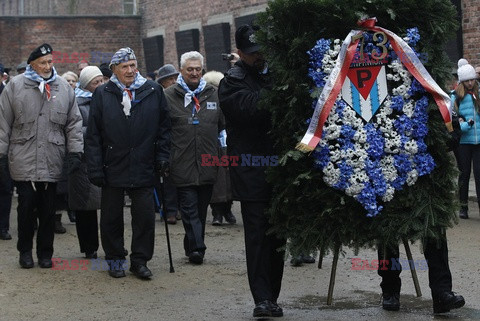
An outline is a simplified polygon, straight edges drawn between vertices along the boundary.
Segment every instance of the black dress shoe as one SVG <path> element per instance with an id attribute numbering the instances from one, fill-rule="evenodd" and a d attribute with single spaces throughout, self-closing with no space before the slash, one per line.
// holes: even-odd
<path id="1" fill-rule="evenodd" d="M 41 268 L 52 268 L 52 261 L 53 260 L 49 259 L 43 258 L 45 259 L 39 259 L 38 263 Z"/>
<path id="2" fill-rule="evenodd" d="M 212 225 L 215 226 L 221 226 L 223 222 L 223 217 L 220 215 L 214 215 L 212 222 Z"/>
<path id="3" fill-rule="evenodd" d="M 177 220 L 175 216 L 170 216 L 168 217 L 167 218 L 167 224 L 175 225 L 177 222 Z"/>
<path id="4" fill-rule="evenodd" d="M 97 259 L 98 255 L 97 257 L 97 252 L 95 251 L 91 251 L 93 252 L 86 252 L 85 254 L 85 258 L 90 259 Z"/>
<path id="5" fill-rule="evenodd" d="M 467 219 L 469 218 L 468 213 L 468 209 L 464 208 L 461 208 L 459 213 L 459 217 L 462 219 Z"/>
<path id="6" fill-rule="evenodd" d="M 315 258 L 313 256 L 309 255 L 302 255 L 302 259 L 303 263 L 305 263 L 310 264 L 315 263 Z"/>
<path id="7" fill-rule="evenodd" d="M 277 303 L 273 302 L 271 302 L 271 316 L 274 317 L 282 317 L 283 315 L 283 310 Z"/>
<path id="8" fill-rule="evenodd" d="M 457 295 L 453 292 L 446 292 L 448 291 L 435 295 L 433 298 L 433 309 L 434 313 L 443 313 L 448 312 L 452 309 L 455 309 L 463 307 L 465 303 L 463 296 Z"/>
<path id="9" fill-rule="evenodd" d="M 383 293 L 382 298 L 382 305 L 383 309 L 390 311 L 398 311 L 400 308 L 400 299 L 399 301 L 400 294 L 398 293 Z"/>
<path id="10" fill-rule="evenodd" d="M 0 239 L 5 240 L 11 240 L 12 238 L 8 231 L 6 230 L 1 230 L 0 233 Z"/>
<path id="11" fill-rule="evenodd" d="M 126 275 L 124 270 L 120 269 L 109 269 L 108 272 L 109 275 L 114 278 L 118 278 L 125 277 Z"/>
<path id="12" fill-rule="evenodd" d="M 191 252 L 188 257 L 189 257 L 189 260 L 191 263 L 199 265 L 203 263 L 203 260 L 204 256 L 201 252 L 195 251 L 193 252 Z"/>
<path id="13" fill-rule="evenodd" d="M 290 262 L 292 266 L 297 267 L 302 266 L 303 264 L 303 259 L 302 255 L 298 255 L 298 256 L 292 258 Z"/>
<path id="14" fill-rule="evenodd" d="M 153 275 L 146 265 L 138 264 L 132 264 L 130 268 L 130 272 L 131 272 L 139 278 L 144 279 L 149 279 Z"/>
<path id="15" fill-rule="evenodd" d="M 19 262 L 20 266 L 25 269 L 32 268 L 34 267 L 34 263 L 31 251 L 28 252 L 20 253 Z"/>
<path id="16" fill-rule="evenodd" d="M 267 300 L 266 300 L 256 304 L 253 313 L 253 317 L 271 317 L 272 315 L 272 305 L 271 301 Z"/>
<path id="17" fill-rule="evenodd" d="M 224 214 L 225 219 L 228 223 L 232 225 L 236 224 L 236 222 L 237 222 L 235 217 L 231 211 Z"/>

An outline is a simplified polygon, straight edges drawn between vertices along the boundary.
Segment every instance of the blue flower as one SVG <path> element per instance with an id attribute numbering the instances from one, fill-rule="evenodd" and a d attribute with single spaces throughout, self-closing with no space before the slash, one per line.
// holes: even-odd
<path id="1" fill-rule="evenodd" d="M 428 174 L 434 169 L 435 165 L 435 163 L 433 157 L 429 154 L 425 153 L 421 153 L 414 156 L 414 161 L 418 174 L 418 176 L 422 176 Z"/>
<path id="2" fill-rule="evenodd" d="M 418 93 L 419 94 L 423 94 L 427 91 L 425 89 L 416 78 L 414 78 L 411 84 L 411 86 L 408 92 L 409 96 L 413 96 Z"/>
<path id="3" fill-rule="evenodd" d="M 413 27 L 415 28 L 411 28 L 407 29 L 407 37 L 409 38 L 408 43 L 411 47 L 416 46 L 417 42 L 421 39 L 420 38 L 419 32 L 417 27 Z"/>
<path id="4" fill-rule="evenodd" d="M 314 166 L 318 168 L 323 169 L 329 163 L 330 159 L 330 153 L 329 149 L 327 145 L 320 145 L 316 147 L 317 148 L 313 151 L 312 155 L 315 159 Z"/>
<path id="5" fill-rule="evenodd" d="M 367 150 L 368 155 L 373 159 L 378 159 L 382 157 L 384 153 L 384 149 L 385 141 L 382 135 L 376 131 L 372 124 L 369 123 L 364 127 L 367 131 L 367 141 L 369 145 L 368 149 Z"/>
<path id="6" fill-rule="evenodd" d="M 403 98 L 401 96 L 397 95 L 395 96 L 393 96 L 391 100 L 391 108 L 395 111 L 399 112 L 402 111 L 404 104 Z"/>
<path id="7" fill-rule="evenodd" d="M 346 160 L 342 160 L 338 165 L 338 167 L 340 170 L 340 178 L 338 182 L 333 186 L 338 189 L 345 190 L 349 185 L 349 179 L 351 175 L 353 172 L 353 168 L 344 161 Z"/>
<path id="8" fill-rule="evenodd" d="M 404 134 L 408 135 L 410 134 L 412 130 L 413 124 L 412 120 L 407 116 L 403 114 L 404 115 L 400 115 L 394 122 L 394 126 L 400 134 Z"/>

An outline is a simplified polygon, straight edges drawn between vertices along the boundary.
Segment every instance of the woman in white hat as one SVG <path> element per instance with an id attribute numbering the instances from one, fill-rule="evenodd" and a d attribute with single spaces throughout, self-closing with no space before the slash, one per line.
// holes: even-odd
<path id="1" fill-rule="evenodd" d="M 480 198 L 480 111 L 479 88 L 476 73 L 474 67 L 463 58 L 458 61 L 458 69 L 457 71 L 459 84 L 451 96 L 452 102 L 452 106 L 459 116 L 461 135 L 460 143 L 456 152 L 458 165 L 460 170 L 459 183 L 459 198 L 461 205 L 459 217 L 463 219 L 468 219 L 468 195 L 470 175 L 473 162 L 473 168 L 477 197 L 477 202 Z"/>

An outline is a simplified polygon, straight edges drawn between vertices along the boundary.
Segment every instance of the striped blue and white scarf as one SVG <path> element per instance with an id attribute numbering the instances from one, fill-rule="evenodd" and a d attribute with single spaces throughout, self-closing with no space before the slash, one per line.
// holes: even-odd
<path id="1" fill-rule="evenodd" d="M 147 79 L 140 75 L 140 74 L 137 70 L 134 82 L 127 88 L 126 86 L 119 81 L 115 74 L 109 79 L 118 86 L 117 87 L 121 90 L 123 94 L 122 103 L 124 112 L 126 116 L 130 116 L 131 102 L 135 97 L 135 90 L 141 87 L 147 80 Z"/>
<path id="2" fill-rule="evenodd" d="M 200 80 L 198 87 L 193 91 L 191 90 L 185 82 L 181 74 L 179 74 L 177 79 L 177 83 L 188 93 L 185 94 L 184 101 L 184 107 L 187 107 L 191 102 L 194 96 L 198 94 L 202 91 L 203 91 L 206 85 L 206 82 L 203 77 Z"/>
<path id="3" fill-rule="evenodd" d="M 46 93 L 46 97 L 48 101 L 50 100 L 51 96 L 50 85 L 49 87 L 48 83 L 55 81 L 57 76 L 57 73 L 54 67 L 52 67 L 52 75 L 47 81 L 43 78 L 32 68 L 30 64 L 28 64 L 26 70 L 23 75 L 28 79 L 39 83 L 38 87 L 41 93 Z"/>

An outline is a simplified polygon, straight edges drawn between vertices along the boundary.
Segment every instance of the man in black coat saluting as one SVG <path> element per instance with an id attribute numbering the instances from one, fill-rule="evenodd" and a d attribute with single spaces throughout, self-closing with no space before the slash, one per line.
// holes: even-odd
<path id="1" fill-rule="evenodd" d="M 113 56 L 110 64 L 113 74 L 108 83 L 97 88 L 92 98 L 86 138 L 86 154 L 89 180 L 94 184 L 102 187 L 100 228 L 102 244 L 109 267 L 109 275 L 116 278 L 125 276 L 124 268 L 125 262 L 123 207 L 125 190 L 132 200 L 131 212 L 132 218 L 132 239 L 130 261 L 130 271 L 138 277 L 146 279 L 153 275 L 145 264 L 153 257 L 155 216 L 153 197 L 153 188 L 155 181 L 155 170 L 164 176 L 168 168 L 170 136 L 170 122 L 166 100 L 160 85 L 141 76 L 137 69 L 137 61 L 133 50 L 127 47 L 119 49 Z"/>
<path id="2" fill-rule="evenodd" d="M 275 235 L 266 233 L 270 226 L 265 211 L 268 207 L 271 196 L 271 187 L 266 181 L 265 171 L 268 166 L 275 166 L 278 162 L 277 156 L 273 155 L 273 144 L 268 135 L 271 125 L 271 117 L 268 111 L 260 110 L 257 104 L 261 97 L 263 92 L 271 87 L 267 65 L 254 38 L 254 31 L 251 26 L 245 25 L 238 28 L 235 35 L 236 44 L 240 58 L 220 82 L 218 94 L 221 108 L 225 116 L 226 120 L 228 155 L 230 159 L 237 159 L 239 162 L 230 162 L 231 170 L 232 191 L 234 199 L 241 201 L 241 209 L 244 226 L 248 279 L 255 304 L 253 317 L 279 317 L 283 315 L 282 309 L 278 306 L 277 301 L 280 292 L 284 263 L 284 252 L 276 250 L 285 244 L 285 240 L 279 238 Z"/>

